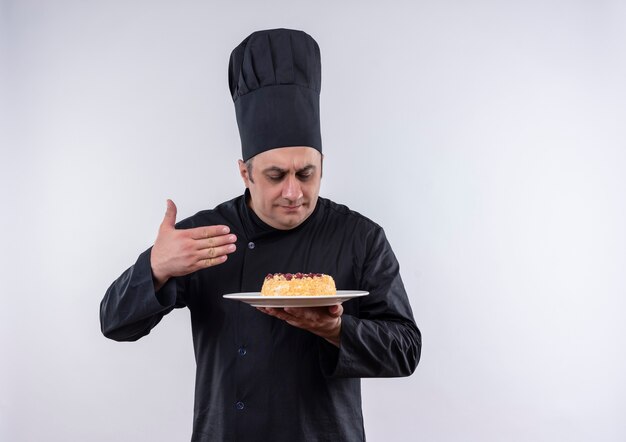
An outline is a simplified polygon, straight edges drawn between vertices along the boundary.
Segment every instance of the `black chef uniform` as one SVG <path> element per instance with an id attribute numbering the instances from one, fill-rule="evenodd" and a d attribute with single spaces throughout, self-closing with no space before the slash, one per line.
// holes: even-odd
<path id="1" fill-rule="evenodd" d="M 381 227 L 363 216 L 320 196 L 310 217 L 292 230 L 277 230 L 264 223 L 248 206 L 249 193 L 183 220 L 175 226 L 180 229 L 226 224 L 237 237 L 237 249 L 223 264 L 171 279 L 155 293 L 148 248 L 109 288 L 100 306 L 101 329 L 108 338 L 130 342 L 146 335 L 171 309 L 185 307 L 190 311 L 197 368 L 192 441 L 361 441 L 365 439 L 361 406 L 360 377 L 410 376 L 420 359 L 421 340 L 399 272 L 399 266 Z M 318 45 L 309 35 L 299 31 L 280 29 L 253 33 L 232 52 L 229 67 L 230 90 L 235 105 L 244 161 L 268 149 L 290 146 L 307 146 L 322 151 L 319 120 L 320 56 Z M 258 292 L 267 273 L 325 273 L 334 277 L 338 290 L 365 290 L 371 294 L 344 302 L 339 349 L 320 337 L 261 312 L 247 304 L 222 298 L 225 293 Z"/>

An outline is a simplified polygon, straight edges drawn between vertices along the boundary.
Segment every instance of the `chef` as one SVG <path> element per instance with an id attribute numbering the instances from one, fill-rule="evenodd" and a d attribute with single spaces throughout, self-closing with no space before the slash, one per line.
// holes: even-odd
<path id="1" fill-rule="evenodd" d="M 192 441 L 365 441 L 359 378 L 408 376 L 414 372 L 420 358 L 421 338 L 399 272 L 399 265 L 381 227 L 345 206 L 319 196 L 323 162 L 319 106 L 321 79 L 320 49 L 312 37 L 302 31 L 279 29 L 254 32 L 232 51 L 229 66 L 229 82 L 242 144 L 239 172 L 246 187 L 244 194 L 176 223 L 176 205 L 170 200 L 154 244 L 108 288 L 99 308 L 103 335 L 118 341 L 134 341 L 146 335 L 174 308 L 189 308 L 197 367 Z M 330 307 L 255 308 L 245 303 L 222 298 L 225 293 L 259 292 L 266 274 L 275 273 L 324 273 L 334 277 L 338 290 L 364 290 L 370 294 Z"/>

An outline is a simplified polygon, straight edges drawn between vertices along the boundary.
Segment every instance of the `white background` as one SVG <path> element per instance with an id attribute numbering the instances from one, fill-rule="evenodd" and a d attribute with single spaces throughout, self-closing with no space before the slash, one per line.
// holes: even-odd
<path id="1" fill-rule="evenodd" d="M 236 166 L 240 148 L 232 102 L 226 85 L 229 52 L 253 30 L 279 27 L 304 29 L 319 42 L 322 52 L 322 129 L 326 157 L 322 195 L 346 204 L 384 226 L 397 255 L 424 343 L 422 361 L 412 378 L 363 380 L 365 428 L 370 441 L 626 441 L 626 365 L 624 312 L 626 288 L 626 7 L 623 1 L 406 1 L 367 2 L 257 1 L 241 2 L 69 1 L 2 1 L 0 12 L 1 191 L 0 440 L 4 441 L 183 441 L 191 438 L 194 368 L 188 310 L 174 311 L 148 336 L 135 343 L 115 343 L 100 335 L 98 308 L 107 286 L 152 243 L 169 197 L 178 204 L 180 219 L 242 193 Z"/>

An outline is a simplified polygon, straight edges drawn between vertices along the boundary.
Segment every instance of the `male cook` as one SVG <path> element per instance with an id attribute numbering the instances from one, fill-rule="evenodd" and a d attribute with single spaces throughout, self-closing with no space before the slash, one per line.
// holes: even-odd
<path id="1" fill-rule="evenodd" d="M 381 227 L 363 216 L 318 195 L 322 173 L 322 149 L 319 112 L 321 77 L 320 51 L 316 42 L 305 32 L 283 29 L 254 32 L 232 51 L 229 68 L 229 81 L 242 143 L 242 158 L 238 167 L 246 188 L 245 194 L 175 224 L 176 206 L 170 200 L 155 243 L 108 288 L 99 310 L 104 336 L 119 341 L 134 341 L 146 335 L 173 308 L 187 307 L 190 311 L 197 368 L 192 441 L 365 441 L 359 378 L 408 376 L 415 370 L 420 357 L 421 339 L 399 272 L 399 265 Z M 258 309 L 241 302 L 223 299 L 222 294 L 259 291 L 267 273 L 325 273 L 334 277 L 338 290 L 365 290 L 371 294 L 331 307 Z"/>

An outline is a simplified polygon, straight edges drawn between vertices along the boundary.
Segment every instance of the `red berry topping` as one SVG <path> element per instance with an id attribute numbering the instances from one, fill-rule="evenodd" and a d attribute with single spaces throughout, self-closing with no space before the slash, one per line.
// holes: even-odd
<path id="1" fill-rule="evenodd" d="M 286 280 L 288 280 L 288 281 L 292 279 L 293 277 L 294 276 L 290 273 L 288 273 L 284 275 Z"/>
<path id="2" fill-rule="evenodd" d="M 273 274 L 271 273 L 270 273 L 264 278 L 267 280 L 271 279 L 273 278 Z"/>
<path id="3" fill-rule="evenodd" d="M 298 279 L 302 279 L 304 275 L 303 274 L 298 272 L 298 273 L 295 274 L 295 278 Z"/>

